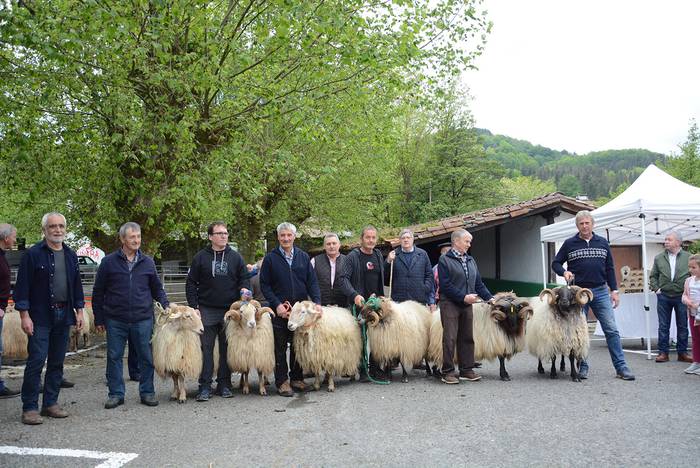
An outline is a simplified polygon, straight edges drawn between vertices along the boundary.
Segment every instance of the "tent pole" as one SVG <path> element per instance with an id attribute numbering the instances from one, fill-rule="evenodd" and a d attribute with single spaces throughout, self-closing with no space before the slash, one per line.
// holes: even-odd
<path id="1" fill-rule="evenodd" d="M 543 289 L 547 289 L 547 272 L 545 252 L 545 242 L 541 242 L 542 267 L 543 277 Z"/>
<path id="2" fill-rule="evenodd" d="M 643 213 L 639 215 L 641 222 L 642 261 L 643 275 L 644 308 L 646 329 L 647 349 L 647 359 L 651 361 L 651 347 L 650 314 L 648 277 L 647 258 L 645 227 L 645 216 Z"/>

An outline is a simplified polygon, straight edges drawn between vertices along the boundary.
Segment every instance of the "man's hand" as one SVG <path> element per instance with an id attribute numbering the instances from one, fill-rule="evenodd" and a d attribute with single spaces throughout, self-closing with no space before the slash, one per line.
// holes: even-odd
<path id="1" fill-rule="evenodd" d="M 430 304 L 429 307 L 431 313 L 436 311 L 437 309 L 437 305 L 435 304 Z"/>
<path id="2" fill-rule="evenodd" d="M 388 255 L 387 257 L 387 261 L 388 263 L 392 263 L 394 260 L 396 256 L 396 252 L 393 250 L 391 250 Z"/>
<path id="3" fill-rule="evenodd" d="M 470 305 L 475 303 L 479 300 L 479 296 L 476 294 L 468 294 L 464 296 L 464 303 Z"/>
<path id="4" fill-rule="evenodd" d="M 563 276 L 564 278 L 567 282 L 568 283 L 572 281 L 573 281 L 575 275 L 571 272 L 569 271 L 565 271 Z"/>
<path id="5" fill-rule="evenodd" d="M 615 291 L 614 290 L 611 294 L 611 300 L 613 307 L 613 308 L 617 308 L 619 305 L 619 301 L 620 301 L 619 297 L 619 293 Z"/>
<path id="6" fill-rule="evenodd" d="M 0 319 L 2 319 L 3 318 L 5 313 L 5 309 L 0 308 Z"/>
<path id="7" fill-rule="evenodd" d="M 77 309 L 76 312 L 76 328 L 77 330 L 81 330 L 83 329 L 84 321 L 83 309 Z"/>
<path id="8" fill-rule="evenodd" d="M 323 316 L 323 310 L 321 305 L 319 304 L 315 304 L 315 308 L 319 315 L 319 318 Z"/>
<path id="9" fill-rule="evenodd" d="M 33 322 L 29 315 L 27 311 L 20 311 L 21 321 L 21 327 L 24 332 L 29 336 L 33 336 Z"/>
<path id="10" fill-rule="evenodd" d="M 100 333 L 105 333 L 105 326 L 103 325 L 96 325 L 96 331 Z"/>
<path id="11" fill-rule="evenodd" d="M 358 294 L 359 295 L 356 295 L 354 299 L 354 303 L 357 307 L 361 307 L 364 305 L 365 301 L 364 297 Z"/>
<path id="12" fill-rule="evenodd" d="M 276 315 L 282 318 L 287 319 L 289 316 L 290 312 L 284 304 L 279 304 L 276 308 Z"/>

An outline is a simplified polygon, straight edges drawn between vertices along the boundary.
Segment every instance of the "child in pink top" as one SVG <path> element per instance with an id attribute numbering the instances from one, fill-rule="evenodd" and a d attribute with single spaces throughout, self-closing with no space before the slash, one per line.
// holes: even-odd
<path id="1" fill-rule="evenodd" d="M 682 297 L 682 301 L 688 308 L 689 326 L 691 330 L 692 344 L 692 353 L 693 363 L 685 371 L 684 373 L 700 375 L 700 272 L 700 254 L 691 255 L 688 261 L 688 265 L 690 276 L 686 281 L 684 287 L 684 292 Z"/>

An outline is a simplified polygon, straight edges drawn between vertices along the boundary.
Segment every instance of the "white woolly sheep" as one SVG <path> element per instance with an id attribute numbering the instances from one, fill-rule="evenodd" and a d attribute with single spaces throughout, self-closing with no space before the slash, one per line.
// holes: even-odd
<path id="1" fill-rule="evenodd" d="M 324 372 L 328 381 L 328 391 L 332 393 L 335 389 L 334 376 L 355 375 L 362 351 L 362 339 L 359 324 L 348 309 L 337 307 L 323 307 L 321 313 L 317 310 L 315 304 L 309 301 L 302 301 L 295 304 L 292 309 L 288 321 L 288 329 L 294 332 L 294 338 L 293 342 L 296 358 L 302 368 L 307 371 L 311 371 L 315 376 L 314 388 L 319 391 L 321 384 L 321 373 Z"/>
<path id="2" fill-rule="evenodd" d="M 581 308 L 593 298 L 592 292 L 588 289 L 572 286 L 563 286 L 552 289 L 546 289 L 541 292 L 538 298 L 531 299 L 534 314 L 527 328 L 526 338 L 529 352 L 538 358 L 538 372 L 544 374 L 544 369 L 541 362 L 546 359 L 551 360 L 550 378 L 557 378 L 556 365 L 556 359 L 559 354 L 569 356 L 571 368 L 571 379 L 576 382 L 581 382 L 575 361 L 580 361 L 587 356 L 589 348 L 589 339 L 586 319 Z"/>
<path id="3" fill-rule="evenodd" d="M 86 307 L 83 312 L 83 324 L 82 328 L 78 330 L 75 326 L 71 326 L 70 328 L 69 351 L 75 352 L 80 347 L 86 348 L 90 346 L 91 342 L 90 340 L 91 334 L 95 332 L 94 319 L 94 315 L 91 308 Z"/>
<path id="4" fill-rule="evenodd" d="M 21 321 L 20 314 L 14 309 L 12 305 L 7 306 L 3 320 L 2 338 L 3 342 L 3 358 L 19 359 L 26 360 L 28 356 L 28 337 L 21 327 Z"/>
<path id="5" fill-rule="evenodd" d="M 398 359 L 402 368 L 402 382 L 408 382 L 408 376 L 406 370 L 407 364 L 416 367 L 427 356 L 431 318 L 431 313 L 428 307 L 414 301 L 406 301 L 397 303 L 388 298 L 380 297 L 380 307 L 377 312 L 366 306 L 362 309 L 362 314 L 368 325 L 367 330 L 368 340 L 372 355 L 379 365 L 389 369 L 393 362 Z"/>
<path id="6" fill-rule="evenodd" d="M 200 339 L 199 335 L 203 334 L 203 325 L 201 319 L 193 309 L 187 306 L 175 305 L 171 304 L 166 311 L 157 305 L 158 318 L 152 342 L 153 356 L 153 361 L 156 372 L 162 379 L 172 377 L 174 388 L 170 398 L 181 403 L 186 403 L 186 395 L 185 378 L 198 378 L 201 372 L 202 364 L 202 355 Z"/>
<path id="7" fill-rule="evenodd" d="M 517 297 L 513 292 L 502 292 L 495 295 L 493 304 L 477 303 L 473 305 L 473 333 L 476 361 L 499 359 L 499 372 L 501 380 L 509 381 L 510 377 L 505 367 L 505 359 L 509 360 L 516 354 L 525 349 L 525 337 L 526 323 L 532 315 L 532 309 L 527 300 Z M 443 331 L 439 309 L 434 315 L 431 325 L 430 338 L 429 359 L 439 368 L 443 365 Z M 457 362 L 456 353 L 453 362 Z"/>
<path id="8" fill-rule="evenodd" d="M 224 317 L 226 321 L 226 335 L 228 343 L 227 352 L 227 362 L 232 371 L 241 373 L 240 386 L 244 395 L 250 393 L 248 377 L 251 369 L 256 369 L 259 377 L 259 395 L 268 395 L 265 387 L 266 376 L 272 373 L 275 367 L 274 338 L 271 319 L 272 311 L 269 307 L 261 307 L 259 302 L 252 300 L 247 302 L 239 301 L 233 303 Z"/>

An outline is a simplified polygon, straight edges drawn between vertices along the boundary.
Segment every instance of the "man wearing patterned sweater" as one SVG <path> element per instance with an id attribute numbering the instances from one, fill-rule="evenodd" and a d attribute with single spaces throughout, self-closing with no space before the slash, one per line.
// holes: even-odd
<path id="1" fill-rule="evenodd" d="M 590 212 L 585 210 L 577 213 L 575 217 L 578 234 L 566 240 L 560 249 L 552 263 L 553 270 L 569 282 L 573 280 L 575 285 L 590 289 L 593 293 L 593 300 L 582 309 L 585 315 L 589 306 L 600 323 L 604 333 L 611 358 L 617 373 L 617 377 L 626 380 L 635 380 L 634 376 L 627 365 L 621 345 L 621 340 L 615 321 L 613 309 L 619 305 L 619 297 L 615 275 L 613 260 L 609 245 L 606 239 L 593 233 L 594 220 Z M 588 364 L 585 360 L 580 363 L 579 376 L 584 379 L 588 377 Z M 568 269 L 562 268 L 565 262 Z"/>

